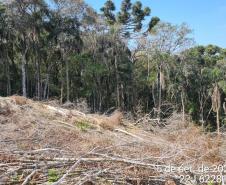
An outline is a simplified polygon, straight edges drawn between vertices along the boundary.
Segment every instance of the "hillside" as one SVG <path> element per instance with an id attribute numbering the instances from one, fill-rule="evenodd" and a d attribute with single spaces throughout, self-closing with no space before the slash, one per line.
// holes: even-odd
<path id="1" fill-rule="evenodd" d="M 110 116 L 84 113 L 72 108 L 68 109 L 62 108 L 59 104 L 51 102 L 41 102 L 35 101 L 18 96 L 14 96 L 4 98 L 0 96 L 0 184 L 92 184 L 155 184 L 159 185 L 190 184 L 200 184 L 200 182 L 190 182 L 179 183 L 181 177 L 186 174 L 191 177 L 203 175 L 194 169 L 196 169 L 203 165 L 211 167 L 218 165 L 224 164 L 224 159 L 221 154 L 225 151 L 222 144 L 222 139 L 212 134 L 208 134 L 202 133 L 200 129 L 190 124 L 185 127 L 181 120 L 170 121 L 165 128 L 158 128 L 156 125 L 154 131 L 146 131 L 142 123 L 136 124 L 124 118 L 122 113 L 116 111 Z M 192 171 L 186 173 L 165 170 L 170 165 L 176 168 L 182 165 L 185 167 L 191 167 Z M 211 172 L 211 174 L 221 174 Z"/>

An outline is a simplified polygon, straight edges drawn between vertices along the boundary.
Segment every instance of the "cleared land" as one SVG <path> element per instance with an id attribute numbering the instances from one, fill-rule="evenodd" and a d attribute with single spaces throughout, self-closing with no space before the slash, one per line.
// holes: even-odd
<path id="1" fill-rule="evenodd" d="M 179 118 L 171 118 L 164 128 L 159 128 L 156 124 L 150 123 L 154 129 L 147 131 L 146 127 L 140 122 L 137 124 L 130 120 L 124 119 L 122 113 L 116 111 L 111 115 L 84 114 L 76 109 L 68 109 L 60 107 L 57 103 L 51 102 L 37 102 L 17 96 L 4 98 L 0 97 L 0 184 L 109 184 L 155 184 L 159 185 L 190 184 L 200 184 L 199 178 L 202 174 L 197 169 L 204 165 L 213 169 L 214 165 L 218 166 L 224 165 L 225 161 L 224 155 L 226 150 L 223 136 L 219 137 L 214 134 L 209 134 L 203 133 L 200 129 L 191 124 L 183 124 Z M 190 167 L 193 171 L 182 172 L 167 170 L 170 165 L 174 167 Z M 183 183 L 180 182 L 181 175 L 188 175 L 192 178 Z M 217 171 L 210 174 L 223 176 L 224 174 Z M 196 176 L 196 182 L 191 180 Z"/>

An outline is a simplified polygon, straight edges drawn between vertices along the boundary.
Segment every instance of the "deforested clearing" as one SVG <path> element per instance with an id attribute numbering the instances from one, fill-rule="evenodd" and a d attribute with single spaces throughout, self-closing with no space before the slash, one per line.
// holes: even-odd
<path id="1" fill-rule="evenodd" d="M 0 98 L 0 128 L 1 132 L 0 137 L 0 184 L 108 184 L 180 184 L 180 176 L 187 173 L 163 170 L 169 166 L 180 167 L 181 165 L 188 166 L 192 169 L 196 169 L 203 165 L 211 167 L 218 166 L 224 163 L 223 153 L 225 152 L 223 136 L 203 132 L 200 128 L 195 126 L 191 123 L 184 125 L 181 119 L 181 125 L 177 123 L 173 124 L 172 120 L 163 128 L 156 128 L 155 131 L 148 131 L 143 128 L 141 124 L 137 125 L 123 116 L 123 113 L 118 111 L 114 112 L 110 115 L 88 114 L 83 113 L 75 109 L 68 109 L 46 102 L 40 102 L 13 95 L 12 97 Z M 192 170 L 190 175 L 200 175 L 194 170 Z M 195 184 L 193 181 L 188 183 Z"/>

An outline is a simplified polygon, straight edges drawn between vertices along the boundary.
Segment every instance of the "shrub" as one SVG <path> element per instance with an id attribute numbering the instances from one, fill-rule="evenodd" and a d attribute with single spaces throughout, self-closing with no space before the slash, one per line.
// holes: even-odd
<path id="1" fill-rule="evenodd" d="M 58 171 L 55 169 L 49 169 L 48 172 L 48 182 L 56 182 L 60 177 Z"/>

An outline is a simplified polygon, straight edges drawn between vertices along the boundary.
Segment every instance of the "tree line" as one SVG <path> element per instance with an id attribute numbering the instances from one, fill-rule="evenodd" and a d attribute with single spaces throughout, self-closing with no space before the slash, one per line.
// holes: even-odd
<path id="1" fill-rule="evenodd" d="M 81 0 L 54 0 L 50 1 L 40 0 L 14 0 L 6 1 L 0 0 L 0 96 L 7 96 L 17 94 L 40 100 L 47 100 L 53 98 L 60 99 L 61 103 L 68 102 L 76 102 L 82 98 L 86 99 L 89 106 L 93 112 L 103 112 L 113 107 L 136 113 L 138 108 L 143 112 L 150 112 L 159 119 L 167 117 L 168 113 L 175 111 L 183 113 L 185 120 L 185 115 L 189 115 L 192 119 L 205 128 L 210 129 L 220 128 L 224 123 L 225 113 L 226 73 L 226 49 L 214 45 L 202 46 L 196 46 L 192 35 L 192 31 L 186 24 L 176 25 L 162 21 L 153 15 L 150 19 L 151 9 L 148 7 L 144 7 L 140 1 L 133 3 L 129 0 L 122 0 L 120 9 L 117 11 L 113 1 L 107 0 L 98 13 L 91 7 Z"/>

